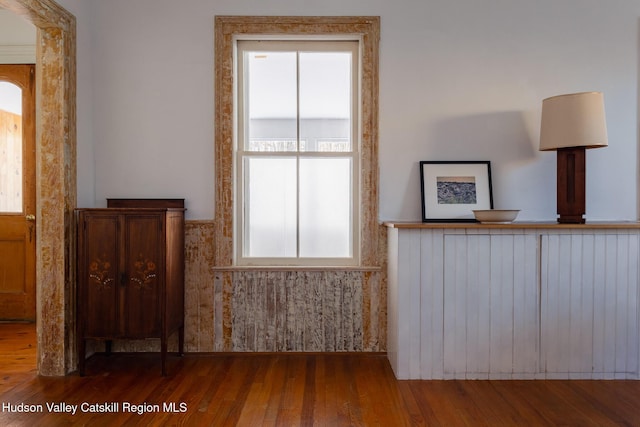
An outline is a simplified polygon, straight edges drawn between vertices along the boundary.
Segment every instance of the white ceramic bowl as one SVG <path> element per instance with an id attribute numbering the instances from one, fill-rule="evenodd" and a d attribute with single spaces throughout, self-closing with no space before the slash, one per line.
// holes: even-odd
<path id="1" fill-rule="evenodd" d="M 479 222 L 487 224 L 496 223 L 509 223 L 515 220 L 520 210 L 511 210 L 493 209 L 488 210 L 473 210 L 475 217 Z"/>

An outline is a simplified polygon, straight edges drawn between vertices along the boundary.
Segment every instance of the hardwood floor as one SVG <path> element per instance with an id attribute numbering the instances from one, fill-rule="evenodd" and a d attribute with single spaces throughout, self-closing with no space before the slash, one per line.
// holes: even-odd
<path id="1" fill-rule="evenodd" d="M 189 354 L 181 358 L 168 355 L 168 377 L 160 377 L 160 359 L 158 354 L 132 354 L 96 355 L 88 360 L 85 378 L 74 374 L 61 378 L 38 377 L 35 373 L 34 326 L 0 324 L 0 426 L 38 425 L 47 426 L 72 425 L 108 426 L 123 425 L 297 426 L 304 425 L 331 426 L 511 426 L 640 426 L 640 381 L 396 381 L 384 354 Z M 54 412 L 47 404 L 77 405 L 75 414 Z M 20 412 L 22 403 L 37 412 Z"/>
<path id="2" fill-rule="evenodd" d="M 31 323 L 8 323 L 0 322 L 0 404 L 4 401 L 3 397 L 9 389 L 22 382 L 32 378 L 36 375 L 36 344 L 35 324 Z"/>

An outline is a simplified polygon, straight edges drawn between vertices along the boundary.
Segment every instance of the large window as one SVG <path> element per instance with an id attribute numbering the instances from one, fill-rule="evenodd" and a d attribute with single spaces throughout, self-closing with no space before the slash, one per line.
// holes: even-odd
<path id="1" fill-rule="evenodd" d="M 236 208 L 237 260 L 240 265 L 354 265 L 358 263 L 359 173 L 359 42 L 315 40 L 275 41 L 240 40 L 237 44 L 237 140 L 235 146 L 236 200 L 241 202 Z"/>
<path id="2" fill-rule="evenodd" d="M 254 267 L 296 267 L 377 268 L 380 261 L 378 209 L 378 51 L 380 20 L 374 17 L 217 16 L 215 22 L 215 68 L 216 126 L 215 151 L 216 183 L 214 264 L 218 268 Z"/>

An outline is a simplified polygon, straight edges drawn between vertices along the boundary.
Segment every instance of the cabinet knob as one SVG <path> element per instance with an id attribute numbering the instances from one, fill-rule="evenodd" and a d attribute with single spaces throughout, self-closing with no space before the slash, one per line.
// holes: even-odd
<path id="1" fill-rule="evenodd" d="M 27 214 L 25 217 L 26 220 L 29 221 L 35 221 L 36 218 L 34 214 Z"/>

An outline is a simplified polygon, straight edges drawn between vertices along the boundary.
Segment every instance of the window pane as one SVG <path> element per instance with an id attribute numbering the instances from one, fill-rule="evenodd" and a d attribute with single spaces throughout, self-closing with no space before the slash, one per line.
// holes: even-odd
<path id="1" fill-rule="evenodd" d="M 351 160 L 342 158 L 304 159 L 300 159 L 300 257 L 348 257 L 352 256 L 351 243 Z"/>
<path id="2" fill-rule="evenodd" d="M 308 142 L 302 151 L 326 151 L 328 147 L 341 149 L 338 151 L 351 151 L 351 54 L 340 52 L 301 52 L 299 57 L 300 91 L 300 136 Z M 342 140 L 342 145 L 328 145 L 320 146 L 319 140 Z"/>
<path id="3" fill-rule="evenodd" d="M 255 257 L 296 257 L 296 205 L 297 201 L 296 180 L 296 160 L 288 158 L 249 158 L 245 158 L 245 237 L 244 256 Z"/>
<path id="4" fill-rule="evenodd" d="M 295 52 L 247 52 L 246 57 L 248 65 L 248 89 L 247 97 L 249 110 L 248 115 L 248 143 L 244 149 L 250 151 L 297 151 L 297 61 Z"/>
<path id="5" fill-rule="evenodd" d="M 242 235 L 236 246 L 239 265 L 349 265 L 357 263 L 358 249 L 356 245 L 358 234 L 354 181 L 359 159 L 352 155 L 356 148 L 353 138 L 357 133 L 357 85 L 354 81 L 358 66 L 357 41 L 275 40 L 239 40 L 238 45 L 238 102 L 237 154 L 240 204 L 236 205 L 238 225 Z"/>
<path id="6" fill-rule="evenodd" d="M 22 90 L 16 85 L 5 82 L 0 82 L 0 212 L 11 213 L 19 213 L 23 211 L 23 158 L 22 135 Z"/>

